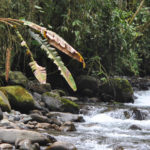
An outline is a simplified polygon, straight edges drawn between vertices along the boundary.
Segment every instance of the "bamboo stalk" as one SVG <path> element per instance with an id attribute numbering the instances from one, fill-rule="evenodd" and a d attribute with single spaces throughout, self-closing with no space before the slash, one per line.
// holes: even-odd
<path id="1" fill-rule="evenodd" d="M 129 23 L 130 24 L 131 24 L 139 12 L 143 5 L 145 0 L 142 0 L 140 4 L 140 5 L 137 10 L 132 17 Z"/>

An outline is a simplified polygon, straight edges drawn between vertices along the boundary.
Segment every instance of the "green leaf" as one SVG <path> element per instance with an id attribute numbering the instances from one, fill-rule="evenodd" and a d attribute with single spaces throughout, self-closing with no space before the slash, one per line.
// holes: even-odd
<path id="1" fill-rule="evenodd" d="M 57 51 L 53 48 L 50 47 L 48 42 L 47 42 L 40 37 L 39 35 L 34 33 L 35 32 L 30 31 L 30 35 L 36 40 L 38 41 L 41 46 L 41 50 L 42 48 L 46 53 L 48 57 L 48 58 L 52 59 L 54 63 L 55 63 L 58 68 L 59 71 L 60 69 L 61 74 L 65 79 L 71 88 L 75 91 L 77 90 L 77 88 L 74 80 L 70 72 L 65 66 L 62 60 L 61 59 L 60 55 L 59 57 Z"/>
<path id="2" fill-rule="evenodd" d="M 38 65 L 36 61 L 33 61 L 29 63 L 29 64 L 31 68 L 34 73 L 34 74 L 38 81 L 42 84 L 46 84 L 46 71 L 45 67 L 42 67 Z"/>

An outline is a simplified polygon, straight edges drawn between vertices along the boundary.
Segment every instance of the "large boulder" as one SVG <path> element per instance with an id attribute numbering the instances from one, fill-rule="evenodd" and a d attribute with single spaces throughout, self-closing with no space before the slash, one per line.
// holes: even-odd
<path id="1" fill-rule="evenodd" d="M 11 107 L 9 102 L 7 98 L 1 90 L 0 93 L 0 109 L 1 107 L 2 111 L 6 111 L 10 112 L 11 111 Z"/>
<path id="2" fill-rule="evenodd" d="M 133 102 L 134 102 L 133 99 L 133 90 L 130 83 L 129 83 L 127 79 L 117 78 L 112 78 L 112 79 L 105 81 L 99 88 L 99 93 L 101 98 L 105 101 L 109 101 L 114 100 L 122 103 Z"/>
<path id="3" fill-rule="evenodd" d="M 42 144 L 47 143 L 49 142 L 49 138 L 47 136 L 37 132 L 33 131 L 24 130 L 16 129 L 6 129 L 0 128 L 0 140 L 3 142 L 15 144 L 14 143 L 18 141 L 16 140 L 29 140 L 34 143 L 40 143 Z"/>
<path id="4" fill-rule="evenodd" d="M 0 87 L 0 91 L 1 91 L 5 94 L 8 99 L 10 103 L 12 108 L 18 110 L 22 112 L 27 112 L 33 109 L 34 107 L 34 103 L 35 103 L 33 98 L 32 96 L 27 90 L 20 86 L 7 86 L 5 87 Z"/>
<path id="5" fill-rule="evenodd" d="M 56 111 L 61 111 L 65 112 L 78 113 L 79 111 L 79 107 L 76 103 L 71 101 L 71 100 L 64 98 L 61 97 L 55 93 L 49 92 L 47 92 L 43 94 L 42 97 L 43 102 L 45 103 L 49 110 Z"/>
<path id="6" fill-rule="evenodd" d="M 98 79 L 94 77 L 85 75 L 80 75 L 82 76 L 77 77 L 77 81 L 76 79 L 77 83 L 78 91 L 77 91 L 79 95 L 89 97 L 93 97 L 93 96 L 95 97 L 97 95 L 98 89 L 100 83 L 99 79 Z"/>

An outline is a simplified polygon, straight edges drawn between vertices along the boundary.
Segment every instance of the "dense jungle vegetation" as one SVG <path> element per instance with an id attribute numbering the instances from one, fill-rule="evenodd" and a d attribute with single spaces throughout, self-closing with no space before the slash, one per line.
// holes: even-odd
<path id="1" fill-rule="evenodd" d="M 82 70 L 82 65 L 76 61 L 61 53 L 60 54 L 65 64 L 69 69 L 74 77 L 78 76 L 80 74 L 86 74 L 100 77 L 101 78 L 106 77 L 106 75 L 124 75 L 131 76 L 136 75 L 143 76 L 150 75 L 150 0 L 25 0 L 27 1 L 21 0 L 18 1 L 14 0 L 1 0 L 0 11 L 0 18 L 12 18 L 16 19 L 25 18 L 25 19 L 45 27 L 50 30 L 54 31 L 62 37 L 77 50 L 81 53 L 85 60 L 86 64 L 86 68 Z M 13 30 L 7 24 L 0 23 L 0 69 L 2 73 L 5 69 L 6 50 L 8 47 L 12 49 L 11 56 L 11 70 L 22 70 L 29 78 L 33 74 L 28 66 L 28 57 L 20 44 Z M 62 78 L 56 74 L 59 72 L 53 63 L 49 64 L 49 60 L 45 59 L 45 54 L 39 48 L 38 43 L 26 34 L 27 30 L 22 32 L 37 62 L 41 65 L 47 67 L 48 73 L 48 78 L 52 83 L 53 78 Z"/>

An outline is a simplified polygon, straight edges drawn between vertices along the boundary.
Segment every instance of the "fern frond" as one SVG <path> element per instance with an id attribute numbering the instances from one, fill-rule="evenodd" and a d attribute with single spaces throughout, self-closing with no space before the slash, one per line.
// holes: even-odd
<path id="1" fill-rule="evenodd" d="M 6 56 L 5 69 L 6 75 L 5 76 L 5 80 L 8 82 L 9 77 L 10 65 L 11 52 L 11 48 L 7 48 L 6 52 Z"/>
<path id="2" fill-rule="evenodd" d="M 62 60 L 61 59 L 60 55 L 59 57 L 57 51 L 53 48 L 50 47 L 48 42 L 42 39 L 39 35 L 34 33 L 35 32 L 30 31 L 30 35 L 41 45 L 41 49 L 43 49 L 46 53 L 48 57 L 49 58 L 53 60 L 53 61 L 56 65 L 60 71 L 62 76 L 63 76 L 68 83 L 71 88 L 75 91 L 77 90 L 75 82 L 70 72 L 65 66 Z"/>
<path id="3" fill-rule="evenodd" d="M 24 25 L 26 25 L 33 29 L 37 30 L 38 31 L 42 34 L 43 37 L 47 39 L 49 44 L 53 46 L 64 53 L 80 62 L 84 65 L 82 66 L 85 67 L 85 63 L 83 58 L 80 54 L 79 52 L 78 52 L 72 47 L 62 38 L 54 32 L 46 29 L 46 28 L 40 26 L 34 23 L 28 21 L 22 20 L 23 23 L 24 21 Z"/>

